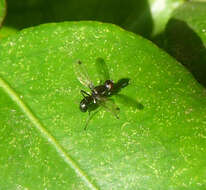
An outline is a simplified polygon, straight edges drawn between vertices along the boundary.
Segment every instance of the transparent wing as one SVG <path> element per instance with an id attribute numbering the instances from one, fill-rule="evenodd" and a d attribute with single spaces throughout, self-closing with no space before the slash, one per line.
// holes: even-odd
<path id="1" fill-rule="evenodd" d="M 81 83 L 82 84 L 85 86 L 89 87 L 91 90 L 92 88 L 93 90 L 94 86 L 92 82 L 89 77 L 87 70 L 83 63 L 81 61 L 77 61 L 76 63 L 75 61 L 74 67 L 74 71 L 78 79 Z"/>
<path id="2" fill-rule="evenodd" d="M 105 81 L 110 79 L 109 72 L 108 68 L 106 64 L 102 58 L 98 58 L 96 61 L 96 69 L 97 71 L 101 82 L 105 82 Z"/>
<path id="3" fill-rule="evenodd" d="M 105 110 L 111 113 L 118 119 L 119 119 L 119 114 L 120 110 L 119 108 L 112 99 L 108 99 L 108 98 L 101 97 L 99 101 L 98 100 L 98 104 L 104 108 Z"/>

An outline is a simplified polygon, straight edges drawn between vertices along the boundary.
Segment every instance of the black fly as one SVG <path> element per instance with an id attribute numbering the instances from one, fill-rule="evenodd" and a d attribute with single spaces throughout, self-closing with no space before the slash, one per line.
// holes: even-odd
<path id="1" fill-rule="evenodd" d="M 89 111 L 89 117 L 84 128 L 85 130 L 91 117 L 90 112 L 94 110 L 98 107 L 100 106 L 111 113 L 112 113 L 118 120 L 119 118 L 118 114 L 120 109 L 116 105 L 112 99 L 108 98 L 110 96 L 114 93 L 115 94 L 117 90 L 115 88 L 116 84 L 111 80 L 110 79 L 109 73 L 106 65 L 103 59 L 99 58 L 98 58 L 96 62 L 96 68 L 98 73 L 100 77 L 100 82 L 104 84 L 96 86 L 91 81 L 86 68 L 83 63 L 79 61 L 74 64 L 74 70 L 77 77 L 80 82 L 91 90 L 91 93 L 86 92 L 83 90 L 81 90 L 81 95 L 82 93 L 83 98 L 80 103 L 80 110 L 83 112 Z"/>

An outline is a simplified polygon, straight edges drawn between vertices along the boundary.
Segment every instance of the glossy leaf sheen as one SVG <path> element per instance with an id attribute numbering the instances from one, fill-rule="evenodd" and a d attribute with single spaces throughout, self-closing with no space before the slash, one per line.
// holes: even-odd
<path id="1" fill-rule="evenodd" d="M 154 36 L 159 34 L 163 32 L 168 21 L 171 16 L 172 13 L 174 9 L 178 7 L 186 1 L 184 0 L 149 0 L 150 7 L 151 13 L 153 20 L 153 27 L 152 34 L 150 35 Z"/>
<path id="2" fill-rule="evenodd" d="M 19 33 L 1 41 L 0 46 L 0 148 L 1 152 L 0 161 L 0 184 L 2 189 L 125 189 L 157 190 L 162 189 L 205 189 L 206 149 L 205 137 L 206 115 L 206 92 L 194 79 L 187 70 L 172 58 L 147 40 L 112 25 L 93 22 L 66 22 L 55 24 L 48 24 L 24 30 Z M 99 56 L 106 62 L 110 71 L 111 78 L 116 81 L 122 78 L 130 78 L 130 84 L 119 92 L 128 96 L 143 105 L 143 109 L 136 108 L 130 104 L 121 103 L 114 95 L 113 98 L 120 108 L 120 120 L 116 119 L 109 113 L 102 110 L 94 116 L 90 122 L 87 131 L 83 130 L 88 115 L 79 111 L 79 103 L 81 99 L 80 89 L 87 90 L 77 79 L 72 68 L 76 61 L 81 60 L 87 67 L 92 79 L 96 86 L 98 78 L 94 63 Z"/>

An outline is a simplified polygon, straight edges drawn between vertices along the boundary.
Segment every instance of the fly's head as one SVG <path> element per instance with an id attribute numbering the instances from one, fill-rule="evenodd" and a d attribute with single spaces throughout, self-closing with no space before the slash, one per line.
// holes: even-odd
<path id="1" fill-rule="evenodd" d="M 105 85 L 106 88 L 108 92 L 112 90 L 114 85 L 113 81 L 111 80 L 106 80 L 104 85 Z"/>
<path id="2" fill-rule="evenodd" d="M 80 109 L 82 112 L 86 112 L 88 108 L 87 102 L 86 99 L 83 99 L 80 103 Z"/>

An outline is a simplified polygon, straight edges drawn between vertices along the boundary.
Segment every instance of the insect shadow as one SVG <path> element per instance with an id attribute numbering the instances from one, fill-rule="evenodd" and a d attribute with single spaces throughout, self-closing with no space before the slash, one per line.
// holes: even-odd
<path id="1" fill-rule="evenodd" d="M 91 92 L 90 93 L 83 90 L 81 90 L 81 95 L 82 93 L 83 98 L 80 103 L 80 109 L 83 113 L 88 111 L 89 115 L 84 128 L 85 130 L 87 127 L 89 122 L 99 110 L 99 109 L 96 108 L 103 108 L 107 111 L 114 115 L 118 120 L 119 118 L 119 113 L 120 109 L 110 97 L 114 95 L 119 97 L 120 101 L 122 101 L 127 105 L 134 106 L 139 109 L 143 109 L 143 106 L 141 104 L 130 98 L 125 95 L 120 95 L 119 92 L 124 88 L 129 85 L 129 78 L 123 78 L 119 80 L 115 83 L 111 80 L 109 75 L 109 71 L 106 64 L 102 58 L 98 58 L 95 63 L 96 69 L 99 76 L 100 81 L 99 85 L 95 86 L 91 80 L 85 66 L 81 61 L 77 61 L 74 65 L 74 70 L 77 77 L 80 82 L 80 83 L 89 88 Z M 92 111 L 97 110 L 94 112 Z M 93 114 L 90 113 L 93 112 Z"/>
<path id="2" fill-rule="evenodd" d="M 127 106 L 128 107 L 132 107 L 136 109 L 143 110 L 144 108 L 143 104 L 142 104 L 136 100 L 126 95 L 122 94 L 120 94 L 120 91 L 124 88 L 128 86 L 129 84 L 130 79 L 128 78 L 123 78 L 119 80 L 118 79 L 117 83 L 114 83 L 114 85 L 111 95 L 115 95 L 117 100 L 121 103 Z"/>

